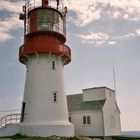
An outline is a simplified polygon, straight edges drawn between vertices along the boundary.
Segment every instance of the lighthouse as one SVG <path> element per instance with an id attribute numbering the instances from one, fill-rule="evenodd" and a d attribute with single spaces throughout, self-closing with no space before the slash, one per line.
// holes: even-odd
<path id="1" fill-rule="evenodd" d="M 69 122 L 68 118 L 67 99 L 66 101 L 64 78 L 64 66 L 69 64 L 71 60 L 71 51 L 69 47 L 65 45 L 66 39 L 66 19 L 67 7 L 65 7 L 57 0 L 31 0 L 23 6 L 23 12 L 20 16 L 20 19 L 24 21 L 24 41 L 23 45 L 19 48 L 19 61 L 26 66 L 27 69 L 22 107 L 20 124 L 21 128 L 21 134 L 29 136 L 50 136 L 54 135 L 59 136 L 74 136 L 74 126 Z"/>

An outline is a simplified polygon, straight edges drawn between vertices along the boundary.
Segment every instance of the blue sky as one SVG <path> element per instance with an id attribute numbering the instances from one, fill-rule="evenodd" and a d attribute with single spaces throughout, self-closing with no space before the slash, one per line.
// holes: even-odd
<path id="1" fill-rule="evenodd" d="M 140 103 L 140 38 L 140 0 L 68 0 L 64 0 L 65 5 L 68 7 L 67 22 L 67 45 L 69 45 L 72 51 L 72 62 L 65 67 L 65 81 L 67 94 L 81 93 L 83 89 L 91 87 L 104 86 L 114 89 L 113 80 L 113 63 L 115 68 L 117 95 L 117 99 L 121 112 L 122 130 L 140 130 L 140 109 L 139 111 Z M 0 116 L 4 114 L 2 110 L 9 110 L 20 109 L 24 90 L 25 73 L 26 71 L 25 66 L 18 61 L 18 50 L 23 42 L 23 22 L 18 19 L 18 16 L 21 11 L 22 7 L 26 0 L 1 0 L 0 7 L 0 79 Z"/>

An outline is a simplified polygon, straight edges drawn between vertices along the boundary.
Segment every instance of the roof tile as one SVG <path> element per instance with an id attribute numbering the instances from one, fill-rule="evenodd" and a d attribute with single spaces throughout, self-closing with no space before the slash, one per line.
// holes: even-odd
<path id="1" fill-rule="evenodd" d="M 79 111 L 94 110 L 101 110 L 105 102 L 105 100 L 87 101 L 83 101 L 83 95 L 81 94 L 77 94 L 73 95 L 69 95 L 67 96 L 68 110 L 70 112 Z"/>

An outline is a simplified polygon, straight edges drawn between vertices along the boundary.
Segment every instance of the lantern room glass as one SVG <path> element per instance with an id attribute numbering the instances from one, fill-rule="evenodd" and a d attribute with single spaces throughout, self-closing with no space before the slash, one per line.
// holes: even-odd
<path id="1" fill-rule="evenodd" d="M 61 16 L 57 11 L 50 9 L 39 9 L 37 12 L 37 30 L 40 31 L 48 31 L 46 30 L 51 31 L 57 32 L 62 34 L 64 33 L 63 28 L 63 20 Z"/>

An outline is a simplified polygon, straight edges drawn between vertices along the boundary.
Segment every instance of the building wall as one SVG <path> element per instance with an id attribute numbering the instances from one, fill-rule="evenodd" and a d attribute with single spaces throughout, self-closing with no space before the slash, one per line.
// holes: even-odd
<path id="1" fill-rule="evenodd" d="M 116 103 L 115 94 L 113 91 L 106 89 L 106 100 L 105 104 L 103 108 L 103 114 L 104 122 L 104 126 L 105 136 L 109 136 L 120 135 L 121 131 L 120 118 L 120 112 Z"/>
<path id="2" fill-rule="evenodd" d="M 76 135 L 89 136 L 103 136 L 103 119 L 102 112 L 100 111 L 88 111 L 84 112 L 80 111 L 82 112 L 78 111 L 80 112 L 70 112 L 69 115 L 71 119 L 71 121 L 75 126 L 75 131 Z M 91 120 L 91 124 L 83 124 L 83 116 L 90 116 Z"/>
<path id="3" fill-rule="evenodd" d="M 89 89 L 83 89 L 83 101 L 87 101 L 100 100 L 104 100 L 105 98 L 105 88 L 93 88 Z"/>

